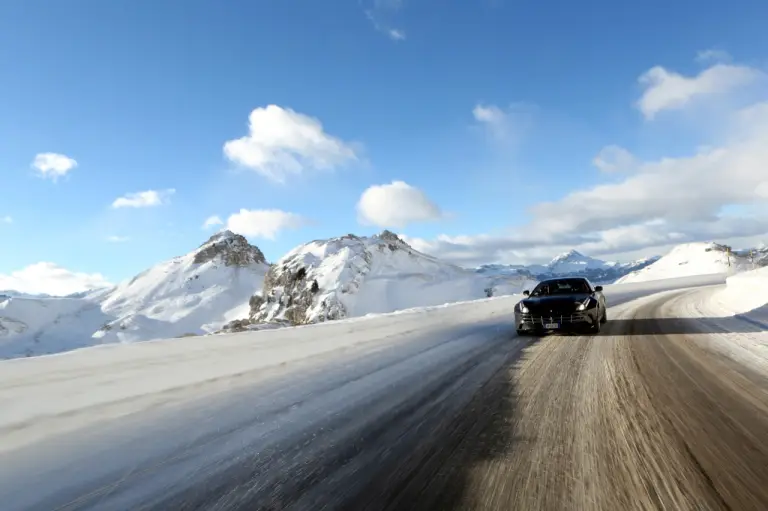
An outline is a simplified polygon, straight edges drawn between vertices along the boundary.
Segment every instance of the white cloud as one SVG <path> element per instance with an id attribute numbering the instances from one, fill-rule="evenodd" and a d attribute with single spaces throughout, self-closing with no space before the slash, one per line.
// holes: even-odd
<path id="1" fill-rule="evenodd" d="M 265 210 L 252 210 L 242 209 L 237 213 L 230 215 L 226 224 L 226 229 L 245 236 L 251 236 L 274 240 L 279 232 L 286 229 L 296 229 L 306 224 L 306 219 L 297 214 L 275 209 Z"/>
<path id="2" fill-rule="evenodd" d="M 215 226 L 224 224 L 223 220 L 218 216 L 214 215 L 209 217 L 203 222 L 202 229 L 208 229 Z"/>
<path id="3" fill-rule="evenodd" d="M 357 206 L 359 220 L 362 224 L 383 227 L 399 228 L 415 222 L 430 221 L 440 219 L 443 215 L 439 207 L 433 202 L 420 190 L 402 181 L 394 181 L 390 184 L 371 186 L 362 193 Z"/>
<path id="4" fill-rule="evenodd" d="M 275 105 L 268 105 L 267 107 L 254 109 L 249 116 L 249 134 L 244 137 L 226 142 L 223 149 L 226 157 L 233 162 L 251 169 L 276 182 L 284 182 L 289 175 L 298 175 L 309 169 L 330 170 L 357 159 L 357 155 L 350 145 L 340 139 L 326 133 L 321 123 L 318 119 Z"/>
<path id="5" fill-rule="evenodd" d="M 699 62 L 730 62 L 732 58 L 729 53 L 723 50 L 713 49 L 698 51 L 696 59 Z"/>
<path id="6" fill-rule="evenodd" d="M 0 223 L 11 224 L 13 223 L 13 219 L 11 216 L 7 215 L 6 216 L 0 217 Z"/>
<path id="7" fill-rule="evenodd" d="M 605 173 L 622 172 L 626 172 L 635 168 L 637 162 L 632 154 L 622 147 L 614 145 L 610 145 L 601 149 L 593 160 L 593 164 L 600 170 Z"/>
<path id="8" fill-rule="evenodd" d="M 755 82 L 766 76 L 762 71 L 749 67 L 737 65 L 715 64 L 693 77 L 687 77 L 658 66 L 652 68 L 639 77 L 640 84 L 646 88 L 636 104 L 647 120 L 652 120 L 660 111 L 685 108 L 692 100 L 698 97 L 725 93 Z"/>
<path id="9" fill-rule="evenodd" d="M 140 192 L 128 193 L 122 197 L 116 199 L 112 204 L 112 208 L 125 208 L 123 207 L 140 208 L 158 206 L 167 203 L 171 195 L 175 194 L 175 189 L 168 189 L 164 190 L 149 190 Z"/>
<path id="10" fill-rule="evenodd" d="M 73 272 L 51 262 L 39 262 L 9 274 L 0 274 L 0 290 L 12 290 L 25 293 L 37 294 L 42 293 L 57 296 L 61 296 L 112 285 L 99 273 L 87 273 Z"/>
<path id="11" fill-rule="evenodd" d="M 113 235 L 107 237 L 106 240 L 111 243 L 123 243 L 129 241 L 129 237 Z"/>
<path id="12" fill-rule="evenodd" d="M 55 182 L 59 178 L 64 176 L 73 169 L 77 167 L 78 163 L 73 159 L 65 155 L 56 153 L 40 153 L 35 156 L 31 166 L 36 169 L 38 173 L 41 177 L 48 178 Z"/>

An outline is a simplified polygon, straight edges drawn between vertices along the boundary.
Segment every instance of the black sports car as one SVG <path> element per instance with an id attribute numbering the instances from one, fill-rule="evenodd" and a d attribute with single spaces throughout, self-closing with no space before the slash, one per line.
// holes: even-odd
<path id="1" fill-rule="evenodd" d="M 530 293 L 526 289 L 523 293 L 526 297 L 515 306 L 514 313 L 517 332 L 522 335 L 552 331 L 562 331 L 587 330 L 593 333 L 599 333 L 602 323 L 607 322 L 606 303 L 601 286 L 593 286 L 587 278 L 568 277 L 548 279 L 540 282 Z"/>

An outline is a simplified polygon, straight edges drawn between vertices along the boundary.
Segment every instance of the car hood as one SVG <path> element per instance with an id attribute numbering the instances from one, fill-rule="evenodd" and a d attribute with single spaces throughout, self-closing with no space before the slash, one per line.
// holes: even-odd
<path id="1" fill-rule="evenodd" d="M 570 311 L 574 310 L 576 302 L 582 302 L 592 295 L 588 293 L 575 293 L 573 294 L 562 294 L 549 296 L 535 297 L 528 297 L 522 300 L 526 307 L 532 310 L 538 310 L 542 309 L 551 310 L 559 310 L 566 309 Z"/>

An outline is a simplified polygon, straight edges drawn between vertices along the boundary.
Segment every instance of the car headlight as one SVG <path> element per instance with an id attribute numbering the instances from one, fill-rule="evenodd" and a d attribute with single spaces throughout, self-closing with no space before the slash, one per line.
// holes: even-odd
<path id="1" fill-rule="evenodd" d="M 577 303 L 577 311 L 583 311 L 587 309 L 591 304 L 591 298 L 587 298 L 585 301 Z"/>
<path id="2" fill-rule="evenodd" d="M 522 301 L 519 304 L 519 308 L 520 312 L 524 313 L 528 313 L 529 311 L 529 310 Z"/>

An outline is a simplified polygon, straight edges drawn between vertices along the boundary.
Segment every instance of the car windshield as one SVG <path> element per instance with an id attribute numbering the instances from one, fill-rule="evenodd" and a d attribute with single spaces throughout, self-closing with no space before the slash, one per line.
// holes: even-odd
<path id="1" fill-rule="evenodd" d="M 582 279 L 562 279 L 543 282 L 537 285 L 531 294 L 531 296 L 546 296 L 562 294 L 585 293 L 589 293 L 590 291 L 588 284 Z"/>

